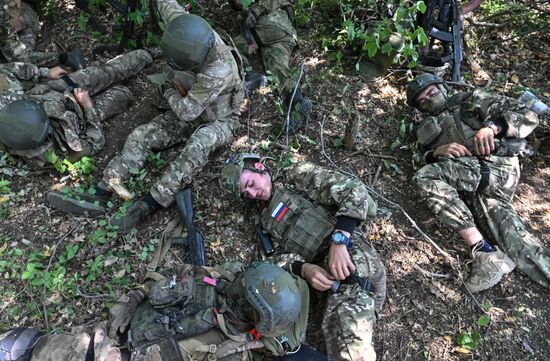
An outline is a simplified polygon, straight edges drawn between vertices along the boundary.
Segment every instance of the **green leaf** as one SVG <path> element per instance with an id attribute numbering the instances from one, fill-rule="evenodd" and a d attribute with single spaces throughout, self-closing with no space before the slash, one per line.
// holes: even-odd
<path id="1" fill-rule="evenodd" d="M 419 1 L 417 4 L 418 10 L 423 14 L 424 14 L 427 8 L 426 3 L 425 5 L 424 1 Z"/>
<path id="2" fill-rule="evenodd" d="M 343 137 L 338 137 L 333 140 L 333 145 L 335 148 L 339 148 L 343 147 L 344 143 L 344 141 Z"/>
<path id="3" fill-rule="evenodd" d="M 381 51 L 382 51 L 383 54 L 388 54 L 392 51 L 392 47 L 390 43 L 385 43 L 382 47 Z"/>
<path id="4" fill-rule="evenodd" d="M 481 327 L 486 327 L 489 325 L 490 321 L 491 320 L 489 316 L 485 315 L 481 315 L 477 321 L 477 325 Z"/>

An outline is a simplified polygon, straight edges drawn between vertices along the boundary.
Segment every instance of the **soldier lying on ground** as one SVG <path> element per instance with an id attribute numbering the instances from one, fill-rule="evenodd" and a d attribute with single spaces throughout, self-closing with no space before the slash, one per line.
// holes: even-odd
<path id="1" fill-rule="evenodd" d="M 291 264 L 292 272 L 305 278 L 310 286 L 321 292 L 333 289 L 329 295 L 322 325 L 328 355 L 331 360 L 376 360 L 372 339 L 377 313 L 382 307 L 386 294 L 386 273 L 381 259 L 362 233 L 354 231 L 360 222 L 376 215 L 376 205 L 362 183 L 340 173 L 322 168 L 311 163 L 301 162 L 294 165 L 275 178 L 275 185 L 266 166 L 257 154 L 242 153 L 228 160 L 222 171 L 222 182 L 225 189 L 237 196 L 266 202 L 260 217 L 262 227 L 275 241 L 275 250 L 285 254 L 284 261 L 297 260 Z M 327 211 L 336 207 L 335 219 Z M 326 263 L 327 269 L 318 265 Z"/>
<path id="2" fill-rule="evenodd" d="M 292 275 L 275 265 L 265 262 L 258 262 L 247 268 L 235 262 L 208 268 L 184 266 L 178 275 L 167 279 L 151 280 L 122 296 L 110 310 L 111 317 L 107 326 L 101 324 L 89 333 L 82 328 L 72 334 L 49 335 L 30 329 L 16 329 L 0 335 L 0 360 L 19 360 L 21 356 L 28 361 L 112 361 L 129 360 L 133 361 L 252 360 L 251 352 L 280 356 L 297 352 L 306 353 L 306 357 L 295 360 L 324 360 L 319 353 L 301 345 L 305 337 L 309 298 L 308 288 L 304 281 Z M 127 336 L 127 347 L 118 348 L 116 344 L 121 336 Z"/>
<path id="3" fill-rule="evenodd" d="M 471 292 L 478 292 L 492 287 L 516 266 L 533 280 L 546 288 L 550 288 L 550 250 L 527 231 L 513 207 L 512 200 L 520 177 L 519 156 L 530 155 L 531 150 L 524 138 L 534 130 L 539 121 L 536 114 L 514 99 L 495 95 L 479 89 L 450 96 L 447 84 L 440 78 L 431 74 L 422 74 L 409 84 L 407 90 L 407 103 L 428 115 L 416 126 L 416 132 L 421 148 L 426 151 L 423 156 L 426 165 L 416 173 L 414 180 L 429 208 L 440 221 L 459 234 L 472 249 L 472 269 L 466 284 Z M 497 244 L 502 250 L 490 244 L 490 241 Z"/>
<path id="4" fill-rule="evenodd" d="M 241 34 L 235 38 L 235 43 L 241 53 L 247 57 L 259 52 L 263 62 L 265 70 L 271 73 L 278 87 L 279 94 L 289 104 L 299 76 L 298 71 L 292 71 L 289 67 L 291 53 L 298 43 L 297 34 L 294 24 L 294 0 L 257 0 L 248 6 L 243 5 L 242 0 L 229 0 L 229 4 L 233 10 L 241 12 Z M 290 126 L 291 130 L 296 130 L 309 114 L 312 106 L 311 101 L 303 97 L 300 86 L 298 88 L 291 107 L 295 110 L 291 113 Z M 252 72 L 247 75 L 247 88 L 253 89 L 258 86 L 261 78 L 258 74 Z M 257 83 L 254 87 L 253 83 Z"/>
<path id="5" fill-rule="evenodd" d="M 69 198 L 63 193 L 52 192 L 47 196 L 50 203 L 57 209 L 78 215 L 100 216 L 106 212 L 106 203 L 114 192 L 127 200 L 132 197 L 123 184 L 128 178 L 130 168 L 141 169 L 150 151 L 164 149 L 187 140 L 184 148 L 146 195 L 132 204 L 123 217 L 116 215 L 109 220 L 111 224 L 117 226 L 120 232 L 127 233 L 153 212 L 173 203 L 175 196 L 207 162 L 210 153 L 230 141 L 239 124 L 238 116 L 244 95 L 244 91 L 239 64 L 238 54 L 230 45 L 230 40 L 223 40 L 203 18 L 186 13 L 176 0 L 157 1 L 157 5 L 160 13 L 167 26 L 162 39 L 162 44 L 168 64 L 177 71 L 172 85 L 161 89 L 172 110 L 158 116 L 150 122 L 134 129 L 127 139 L 122 152 L 111 160 L 103 172 L 103 179 L 95 189 L 94 195 L 84 194 Z M 179 81 L 178 72 L 187 79 L 192 77 L 191 86 Z"/>
<path id="6" fill-rule="evenodd" d="M 46 154 L 54 145 L 73 162 L 85 155 L 94 154 L 103 148 L 105 141 L 102 129 L 102 122 L 124 111 L 134 98 L 129 89 L 123 86 L 111 86 L 138 73 L 154 60 L 147 50 L 137 50 L 117 57 L 100 66 L 94 66 L 69 74 L 68 80 L 72 85 L 67 84 L 66 71 L 59 67 L 49 68 L 41 68 L 29 63 L 12 63 L 0 65 L 0 146 L 4 145 L 8 152 L 21 156 L 28 162 L 42 166 L 46 161 Z M 51 81 L 38 84 L 29 89 L 23 80 L 37 82 L 39 78 L 47 78 Z M 156 56 L 160 56 L 160 49 L 150 50 Z M 89 95 L 95 96 L 93 103 Z"/>
<path id="7" fill-rule="evenodd" d="M 51 67 L 59 64 L 71 66 L 75 71 L 85 67 L 84 59 L 78 49 L 68 53 L 48 53 L 35 51 L 38 35 L 40 32 L 40 24 L 37 15 L 29 5 L 19 0 L 0 0 L 0 51 L 9 63 L 17 61 L 31 63 L 40 66 L 44 66 Z"/>

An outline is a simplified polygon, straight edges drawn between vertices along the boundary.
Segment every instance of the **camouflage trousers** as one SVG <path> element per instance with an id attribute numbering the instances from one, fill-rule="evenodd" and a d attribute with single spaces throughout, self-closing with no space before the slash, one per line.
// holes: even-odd
<path id="1" fill-rule="evenodd" d="M 363 361 L 363 360 L 376 361 L 376 355 L 372 340 L 377 313 L 382 308 L 386 295 L 386 270 L 380 257 L 370 244 L 360 239 L 350 252 L 353 261 L 357 269 L 357 275 L 361 277 L 368 277 L 375 287 L 375 296 L 364 290 L 356 284 L 342 284 L 336 293 L 331 294 L 328 299 L 322 325 L 328 355 L 330 360 Z M 354 233 L 355 238 L 358 233 Z"/>
<path id="2" fill-rule="evenodd" d="M 232 116 L 212 122 L 200 125 L 203 121 L 199 118 L 192 122 L 182 122 L 173 111 L 169 111 L 156 117 L 149 123 L 140 126 L 133 130 L 126 141 L 121 153 L 111 160 L 103 172 L 103 182 L 108 184 L 114 179 L 125 181 L 129 175 L 129 170 L 133 168 L 138 169 L 142 168 L 150 150 L 161 150 L 186 141 L 185 146 L 177 157 L 164 172 L 160 179 L 151 187 L 150 193 L 159 204 L 168 207 L 174 200 L 177 193 L 182 189 L 183 185 L 190 183 L 194 175 L 207 163 L 209 154 L 220 147 L 230 142 L 239 125 L 238 118 Z"/>
<path id="3" fill-rule="evenodd" d="M 529 233 L 514 209 L 512 202 L 520 175 L 519 161 L 517 157 L 505 157 L 491 156 L 488 163 L 491 172 L 489 184 L 484 190 L 477 192 L 481 177 L 480 165 L 476 157 L 465 157 L 446 160 L 427 165 L 419 170 L 415 176 L 414 180 L 432 213 L 447 226 L 456 231 L 477 226 L 486 237 L 497 244 L 516 264 L 518 268 L 536 282 L 546 288 L 550 288 L 550 251 L 539 240 Z"/>
<path id="4" fill-rule="evenodd" d="M 142 71 L 145 67 L 153 62 L 151 55 L 144 49 L 132 51 L 118 56 L 108 61 L 104 64 L 97 66 L 93 66 L 71 73 L 70 78 L 82 88 L 88 91 L 91 96 L 98 94 L 107 88 L 111 86 L 136 75 Z M 52 88 L 59 91 L 64 91 L 68 89 L 68 86 L 62 78 L 57 80 L 50 80 L 47 84 Z"/>
<path id="5" fill-rule="evenodd" d="M 0 5 L 0 50 L 8 62 L 25 62 L 34 64 L 38 66 L 43 66 L 50 67 L 59 64 L 59 55 L 56 53 L 49 53 L 34 51 L 40 29 L 40 24 L 37 16 L 33 9 L 27 3 L 21 3 L 20 16 L 22 26 L 22 30 L 18 32 L 10 23 L 10 16 L 7 10 Z"/>
<path id="6" fill-rule="evenodd" d="M 297 43 L 294 37 L 281 30 L 275 34 L 270 34 L 270 37 L 276 37 L 277 41 L 262 43 L 261 49 L 253 38 L 250 48 L 243 34 L 234 37 L 235 45 L 244 58 L 247 63 L 246 57 L 253 55 L 259 50 L 265 70 L 270 72 L 276 79 L 279 92 L 285 98 L 291 96 L 299 75 L 292 71 L 289 66 L 291 54 Z M 262 40 L 268 37 L 263 34 L 257 34 Z"/>

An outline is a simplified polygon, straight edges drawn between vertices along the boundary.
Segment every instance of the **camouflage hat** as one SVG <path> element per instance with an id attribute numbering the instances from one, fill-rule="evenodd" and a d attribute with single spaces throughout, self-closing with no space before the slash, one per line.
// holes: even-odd
<path id="1" fill-rule="evenodd" d="M 240 177 L 245 166 L 245 162 L 248 160 L 259 162 L 261 159 L 260 155 L 256 153 L 241 153 L 227 159 L 224 166 L 222 170 L 222 183 L 225 190 L 238 196 L 239 197 L 241 196 L 240 187 Z M 256 169 L 251 169 L 254 171 Z"/>
<path id="2" fill-rule="evenodd" d="M 416 105 L 415 100 L 420 93 L 430 85 L 435 84 L 442 84 L 447 90 L 448 87 L 444 80 L 440 77 L 436 75 L 429 73 L 424 73 L 419 75 L 412 81 L 408 85 L 406 91 L 407 100 L 407 104 L 414 107 Z"/>

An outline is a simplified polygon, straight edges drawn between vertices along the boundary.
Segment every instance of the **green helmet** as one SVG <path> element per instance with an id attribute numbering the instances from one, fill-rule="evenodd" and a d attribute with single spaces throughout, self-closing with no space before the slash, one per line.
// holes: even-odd
<path id="1" fill-rule="evenodd" d="M 252 171 L 261 173 L 265 172 L 246 166 L 245 163 L 248 160 L 259 162 L 261 159 L 260 155 L 256 153 L 241 153 L 227 159 L 224 166 L 222 170 L 222 183 L 224 188 L 228 191 L 240 197 L 240 177 L 244 168 Z"/>
<path id="2" fill-rule="evenodd" d="M 301 308 L 302 301 L 300 292 L 297 282 L 293 276 L 278 266 L 265 261 L 255 263 L 244 272 L 243 278 L 244 292 L 246 300 L 250 303 L 257 313 L 258 317 L 255 328 L 262 336 L 274 337 L 278 336 L 285 332 L 298 319 Z"/>
<path id="3" fill-rule="evenodd" d="M 406 92 L 407 100 L 407 104 L 414 107 L 416 105 L 415 100 L 418 95 L 427 87 L 432 84 L 440 84 L 444 86 L 448 91 L 448 86 L 442 78 L 436 75 L 429 73 L 424 73 L 417 76 L 413 81 L 408 84 Z"/>
<path id="4" fill-rule="evenodd" d="M 25 99 L 12 102 L 0 110 L 0 141 L 9 148 L 16 150 L 26 150 L 36 148 L 43 143 L 47 135 L 49 128 L 49 120 L 45 111 L 37 101 L 29 99 Z"/>
<path id="5" fill-rule="evenodd" d="M 196 15 L 186 14 L 178 17 L 169 22 L 164 32 L 161 42 L 164 54 L 167 60 L 168 64 L 178 70 L 185 71 L 203 63 L 210 49 L 213 45 L 215 40 L 213 31 L 210 25 L 202 18 Z"/>

